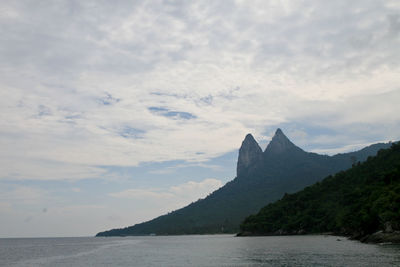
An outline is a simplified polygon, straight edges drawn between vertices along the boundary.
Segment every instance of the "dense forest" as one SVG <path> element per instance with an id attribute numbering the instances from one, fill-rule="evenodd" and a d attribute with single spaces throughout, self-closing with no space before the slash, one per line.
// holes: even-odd
<path id="1" fill-rule="evenodd" d="M 350 170 L 342 171 L 296 193 L 292 194 L 285 194 L 283 198 L 262 208 L 258 214 L 247 217 L 240 226 L 242 235 L 267 235 L 317 233 L 331 232 L 349 236 L 361 240 L 370 234 L 381 230 L 391 232 L 400 229 L 400 143 L 395 143 L 388 149 L 381 149 L 375 157 L 370 157 L 363 163 L 357 162 Z"/>
<path id="2" fill-rule="evenodd" d="M 267 204 L 280 199 L 285 192 L 290 193 L 296 192 L 322 179 L 328 175 L 350 168 L 355 161 L 365 161 L 368 156 L 376 154 L 379 149 L 390 146 L 386 144 L 375 144 L 358 151 L 330 156 L 307 152 L 296 146 L 278 129 L 266 149 L 262 151 L 258 144 L 250 134 L 246 136 L 239 151 L 237 177 L 208 196 L 180 209 L 158 217 L 150 221 L 119 229 L 114 229 L 96 234 L 99 236 L 118 236 L 155 234 L 159 235 L 178 234 L 202 234 L 225 233 L 237 233 L 241 222 L 248 216 L 257 212 Z"/>

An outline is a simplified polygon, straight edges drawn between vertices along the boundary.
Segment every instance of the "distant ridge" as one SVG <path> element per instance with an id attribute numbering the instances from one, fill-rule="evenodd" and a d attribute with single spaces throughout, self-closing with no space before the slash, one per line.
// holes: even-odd
<path id="1" fill-rule="evenodd" d="M 280 198 L 286 193 L 292 193 L 312 184 L 331 174 L 350 168 L 355 161 L 363 161 L 376 154 L 378 150 L 389 147 L 391 145 L 381 143 L 372 145 L 358 151 L 330 156 L 307 152 L 298 147 L 287 138 L 281 129 L 277 129 L 271 141 L 263 152 L 251 134 L 247 134 L 239 150 L 237 169 L 237 177 L 205 198 L 197 201 L 187 206 L 149 221 L 124 228 L 100 232 L 95 236 L 118 236 L 158 234 L 156 235 L 234 233 L 239 230 L 239 224 L 249 215 L 258 212 L 261 207 Z"/>

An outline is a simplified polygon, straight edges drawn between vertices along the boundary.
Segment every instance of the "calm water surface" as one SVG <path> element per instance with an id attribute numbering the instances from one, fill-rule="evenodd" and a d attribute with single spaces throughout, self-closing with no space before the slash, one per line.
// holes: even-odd
<path id="1" fill-rule="evenodd" d="M 400 246 L 392 245 L 370 245 L 331 236 L 294 236 L 272 237 L 235 237 L 227 235 L 210 235 L 208 236 L 174 236 L 107 238 L 82 237 L 78 238 L 36 238 L 0 239 L 0 266 L 400 266 Z"/>

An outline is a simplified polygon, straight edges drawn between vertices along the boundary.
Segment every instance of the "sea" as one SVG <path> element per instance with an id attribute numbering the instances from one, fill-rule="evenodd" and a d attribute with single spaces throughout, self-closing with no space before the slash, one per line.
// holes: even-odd
<path id="1" fill-rule="evenodd" d="M 317 235 L 302 236 L 237 237 L 230 235 L 191 235 L 187 236 L 155 236 L 133 237 L 89 237 L 43 238 L 0 238 L 0 266 L 128 266 L 364 266 L 400 266 L 400 246 L 389 244 L 365 244 L 342 237 Z"/>

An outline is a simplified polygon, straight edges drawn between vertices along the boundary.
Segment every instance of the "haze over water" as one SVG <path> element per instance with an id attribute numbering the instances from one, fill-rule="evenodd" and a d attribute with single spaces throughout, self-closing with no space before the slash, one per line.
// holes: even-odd
<path id="1" fill-rule="evenodd" d="M 329 236 L 291 236 L 269 237 L 235 237 L 228 235 L 206 235 L 202 236 L 157 236 L 114 238 L 96 238 L 90 237 L 68 238 L 40 238 L 0 239 L 0 266 L 143 266 L 396 266 L 400 265 L 400 246 L 390 245 L 374 245 L 351 241 L 341 237 Z"/>

